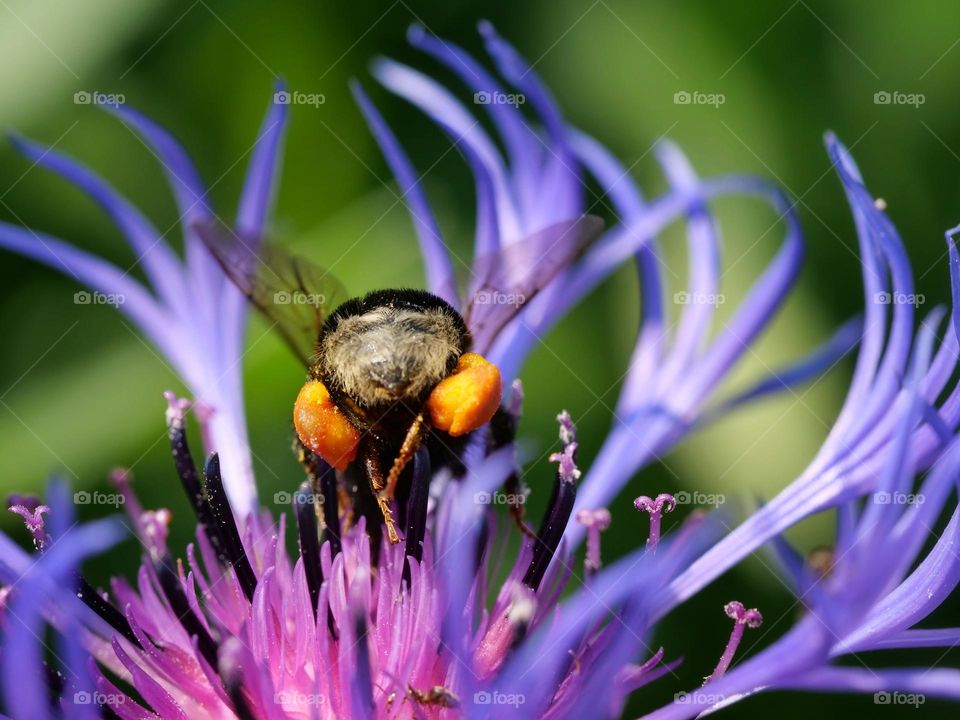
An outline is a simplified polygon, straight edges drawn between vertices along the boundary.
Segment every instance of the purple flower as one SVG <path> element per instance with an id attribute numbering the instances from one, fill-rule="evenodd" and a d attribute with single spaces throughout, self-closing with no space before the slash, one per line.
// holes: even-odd
<path id="1" fill-rule="evenodd" d="M 960 640 L 960 628 L 915 628 L 949 597 L 960 581 L 960 508 L 948 502 L 960 469 L 960 444 L 955 435 L 960 419 L 960 385 L 949 383 L 958 363 L 957 323 L 960 319 L 960 259 L 952 237 L 956 229 L 947 232 L 954 309 L 950 321 L 944 324 L 944 308 L 932 309 L 914 336 L 913 276 L 901 241 L 879 202 L 868 191 L 850 154 L 834 136 L 827 134 L 826 146 L 846 191 L 856 223 L 864 265 L 866 322 L 855 373 L 845 404 L 820 452 L 803 474 L 680 574 L 655 612 L 664 613 L 766 543 L 772 540 L 806 616 L 794 628 L 760 653 L 652 715 L 656 718 L 692 718 L 707 708 L 726 705 L 757 692 L 781 689 L 876 693 L 875 703 L 897 701 L 921 704 L 927 695 L 960 699 L 960 670 L 953 668 L 874 669 L 859 655 L 866 651 L 927 647 L 954 648 Z M 836 543 L 812 562 L 804 560 L 779 534 L 799 520 L 832 507 L 838 510 Z M 934 529 L 944 507 L 953 507 L 947 527 L 938 536 Z M 843 668 L 832 661 L 849 656 L 859 661 Z M 935 347 L 941 324 L 944 336 Z M 936 541 L 928 551 L 925 546 L 932 537 Z"/>
<path id="2" fill-rule="evenodd" d="M 277 520 L 256 502 L 239 391 L 239 355 L 245 311 L 241 298 L 203 249 L 193 229 L 213 217 L 196 174 L 180 147 L 152 122 L 129 110 L 116 111 L 146 138 L 166 165 L 183 214 L 187 258 L 181 263 L 139 212 L 87 170 L 59 155 L 19 142 L 25 154 L 81 186 L 111 214 L 144 262 L 152 293 L 103 261 L 52 238 L 2 224 L 0 244 L 64 270 L 98 291 L 125 295 L 121 307 L 181 372 L 195 399 L 167 395 L 169 435 L 176 474 L 196 514 L 195 542 L 181 555 L 167 546 L 170 512 L 141 508 L 127 472 L 112 476 L 144 556 L 135 583 L 115 578 L 108 594 L 93 589 L 78 572 L 81 560 L 105 552 L 124 537 L 122 519 L 76 524 L 64 485 L 52 483 L 45 501 L 12 497 L 9 509 L 23 517 L 37 552 L 30 554 L 0 533 L 0 681 L 5 712 L 12 718 L 198 718 L 617 717 L 632 691 L 674 672 L 682 648 L 649 646 L 656 620 L 752 551 L 773 541 L 810 613 L 795 628 L 758 655 L 736 664 L 741 638 L 764 621 L 760 611 L 733 600 L 722 608 L 734 625 L 704 688 L 653 714 L 683 718 L 763 689 L 900 689 L 954 695 L 957 670 L 863 672 L 831 665 L 832 658 L 864 650 L 955 643 L 958 631 L 913 629 L 957 584 L 956 513 L 937 545 L 923 556 L 925 538 L 947 500 L 960 460 L 952 437 L 960 418 L 954 389 L 941 399 L 957 363 L 955 324 L 934 354 L 942 312 L 934 311 L 914 337 L 913 307 L 889 299 L 913 292 L 909 266 L 894 229 L 864 187 L 852 160 L 832 138 L 828 145 L 854 209 L 863 252 L 867 305 L 857 367 L 846 405 L 822 450 L 804 475 L 722 540 L 716 519 L 696 512 L 668 534 L 661 521 L 677 505 L 672 495 L 651 490 L 634 501 L 638 515 L 624 519 L 605 508 L 639 469 L 719 413 L 817 374 L 860 339 L 860 323 L 848 324 L 819 352 L 735 397 L 718 402 L 715 389 L 781 305 L 797 274 L 803 246 L 791 204 L 779 191 L 752 177 L 700 180 L 677 148 L 663 143 L 657 154 L 671 187 L 647 203 L 617 161 L 595 141 L 567 125 L 548 92 L 518 53 L 483 24 L 488 50 L 508 88 L 459 48 L 414 29 L 410 41 L 459 75 L 497 127 L 506 159 L 464 106 L 428 76 L 388 60 L 375 65 L 376 79 L 426 112 L 462 149 L 477 182 L 476 253 L 469 263 L 451 257 L 408 157 L 368 97 L 356 86 L 357 99 L 401 186 L 424 254 L 429 289 L 463 309 L 478 346 L 512 379 L 541 335 L 621 263 L 634 259 L 643 285 L 643 323 L 617 409 L 617 420 L 592 467 L 581 470 L 574 421 L 562 411 L 552 494 L 537 530 L 499 523 L 494 504 L 524 502 L 514 438 L 520 411 L 520 385 L 514 382 L 502 423 L 480 430 L 464 451 L 462 476 L 433 468 L 423 447 L 413 457 L 409 498 L 398 513 L 404 544 L 379 543 L 362 508 L 328 464 L 312 460 L 290 500 L 300 552 L 287 555 L 285 515 Z M 720 262 L 717 229 L 708 201 L 730 194 L 760 196 L 786 221 L 780 250 L 724 325 L 715 329 Z M 262 128 L 235 224 L 239 236 L 257 237 L 263 228 L 276 172 L 285 106 L 274 104 Z M 842 512 L 837 544 L 828 566 L 817 576 L 779 536 L 801 518 L 835 506 Z M 662 274 L 656 236 L 674 220 L 687 224 L 690 282 L 673 297 Z M 645 545 L 606 566 L 601 561 L 601 536 L 611 523 L 639 518 L 647 530 Z M 615 204 L 616 223 L 595 240 L 581 182 L 589 173 Z M 209 456 L 199 469 L 187 443 L 186 423 L 191 409 L 201 426 Z M 911 494 L 915 477 L 929 470 L 920 488 L 925 503 L 880 502 Z M 511 564 L 503 585 L 491 589 L 495 563 L 508 556 Z M 950 243 L 955 305 L 960 298 L 960 258 Z M 683 308 L 675 328 L 668 323 L 664 306 L 670 297 Z M 587 545 L 582 579 L 572 557 L 583 536 Z M 470 271 L 463 297 L 454 277 L 459 262 Z M 501 292 L 519 302 L 485 302 Z M 56 646 L 43 648 L 48 626 Z M 537 122 L 519 110 L 528 102 Z"/>
<path id="3" fill-rule="evenodd" d="M 229 282 L 202 243 L 194 228 L 214 218 L 199 174 L 184 150 L 169 133 L 145 116 L 125 106 L 104 106 L 135 131 L 163 166 L 176 202 L 185 245 L 185 259 L 178 258 L 165 238 L 142 213 L 98 175 L 66 155 L 17 137 L 12 144 L 33 163 L 56 173 L 88 194 L 109 216 L 127 240 L 149 283 L 149 288 L 130 276 L 130 272 L 60 240 L 27 228 L 0 223 L 0 246 L 34 259 L 68 275 L 94 291 L 118 300 L 113 304 L 131 320 L 168 361 L 210 415 L 205 425 L 207 449 L 223 452 L 231 502 L 244 515 L 252 510 L 257 499 L 242 407 L 241 356 L 247 306 L 240 292 Z M 259 236 L 265 225 L 273 197 L 288 106 L 274 102 L 262 125 L 253 150 L 235 221 L 238 230 L 251 237 Z"/>

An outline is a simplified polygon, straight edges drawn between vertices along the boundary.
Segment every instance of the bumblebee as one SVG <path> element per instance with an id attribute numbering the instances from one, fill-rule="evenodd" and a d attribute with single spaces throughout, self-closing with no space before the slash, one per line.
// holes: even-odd
<path id="1" fill-rule="evenodd" d="M 470 348 L 478 336 L 484 347 L 518 311 L 519 303 L 490 306 L 488 299 L 507 287 L 504 298 L 529 298 L 561 269 L 591 236 L 599 232 L 599 220 L 588 216 L 540 233 L 538 242 L 513 246 L 522 250 L 549 244 L 547 253 L 541 258 L 496 256 L 479 263 L 484 284 L 467 310 L 467 320 L 446 301 L 426 291 L 409 289 L 380 290 L 352 300 L 326 270 L 255 238 L 244 238 L 218 225 L 198 225 L 199 236 L 235 285 L 275 326 L 307 367 L 307 378 L 294 403 L 293 423 L 302 446 L 342 473 L 359 464 L 382 514 L 391 543 L 400 542 L 391 506 L 400 476 L 424 441 L 432 437 L 446 447 L 492 420 L 501 405 L 502 385 L 499 369 Z M 538 273 L 529 272 L 527 285 L 514 285 L 497 275 L 501 268 L 531 267 L 536 260 Z M 477 302 L 485 307 L 470 316 Z"/>
<path id="2" fill-rule="evenodd" d="M 470 336 L 463 318 L 445 301 L 423 290 L 381 290 L 343 303 L 326 319 L 318 335 L 316 358 L 294 405 L 294 424 L 302 444 L 338 470 L 345 470 L 359 455 L 384 518 L 391 543 L 398 540 L 390 506 L 401 473 L 420 445 L 427 430 L 459 438 L 489 422 L 500 405 L 502 388 L 499 370 L 480 355 L 469 352 Z M 384 459 L 392 456 L 393 460 L 384 479 Z"/>

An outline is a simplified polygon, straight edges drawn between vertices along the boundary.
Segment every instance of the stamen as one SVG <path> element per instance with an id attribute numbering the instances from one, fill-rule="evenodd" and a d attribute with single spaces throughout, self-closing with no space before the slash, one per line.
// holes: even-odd
<path id="1" fill-rule="evenodd" d="M 654 500 L 647 496 L 640 496 L 634 500 L 634 507 L 639 511 L 648 512 L 650 516 L 650 523 L 647 547 L 650 552 L 655 552 L 660 539 L 661 523 L 662 515 L 669 513 L 676 507 L 676 499 L 668 493 L 661 493 Z"/>
<path id="2" fill-rule="evenodd" d="M 217 526 L 220 537 L 223 543 L 227 561 L 234 568 L 238 580 L 247 598 L 252 602 L 257 583 L 257 579 L 243 545 L 234 515 L 227 499 L 221 476 L 219 460 L 217 453 L 211 453 L 204 469 L 204 493 L 210 516 Z"/>
<path id="3" fill-rule="evenodd" d="M 725 605 L 724 610 L 727 616 L 734 620 L 734 626 L 725 649 L 713 673 L 705 679 L 704 685 L 721 678 L 729 667 L 741 640 L 746 627 L 757 628 L 762 624 L 762 614 L 756 609 L 746 609 L 739 601 L 731 601 Z"/>
<path id="4" fill-rule="evenodd" d="M 168 402 L 166 417 L 169 438 L 177 474 L 193 508 L 198 521 L 220 560 L 224 563 L 228 562 L 224 544 L 218 532 L 218 528 L 211 515 L 195 463 L 187 441 L 185 411 L 189 406 L 189 401 L 177 398 L 172 392 L 166 391 L 164 395 Z"/>
<path id="5" fill-rule="evenodd" d="M 349 593 L 353 610 L 353 617 L 355 636 L 356 663 L 353 669 L 351 687 L 351 705 L 353 717 L 370 717 L 374 708 L 372 671 L 369 648 L 367 640 L 368 631 L 366 611 L 364 604 L 360 597 L 360 585 L 370 581 L 358 573 L 353 582 Z"/>
<path id="6" fill-rule="evenodd" d="M 336 471 L 320 457 L 305 447 L 297 437 L 294 441 L 299 460 L 306 469 L 310 488 L 323 499 L 322 509 L 315 506 L 321 526 L 320 544 L 330 542 L 331 558 L 335 558 L 341 551 L 339 507 L 339 487 L 336 476 Z"/>
<path id="7" fill-rule="evenodd" d="M 406 541 L 403 578 L 408 584 L 411 578 L 408 558 L 412 557 L 418 562 L 422 559 L 423 545 L 426 530 L 427 514 L 430 493 L 431 467 L 428 450 L 422 446 L 417 451 L 414 458 L 413 475 L 407 509 Z"/>
<path id="8" fill-rule="evenodd" d="M 141 642 L 131 628 L 127 619 L 115 605 L 103 594 L 99 592 L 84 579 L 81 576 L 78 580 L 77 597 L 89 607 L 102 619 L 106 622 L 135 647 L 142 648 Z"/>
<path id="9" fill-rule="evenodd" d="M 218 648 L 216 642 L 196 615 L 184 591 L 177 573 L 174 569 L 172 559 L 168 556 L 154 563 L 162 592 L 169 602 L 174 614 L 189 636 L 196 636 L 199 652 L 212 668 L 218 667 Z"/>
<path id="10" fill-rule="evenodd" d="M 32 537 L 34 546 L 38 550 L 42 550 L 49 537 L 45 529 L 43 514 L 50 513 L 50 508 L 46 505 L 40 503 L 39 499 L 33 497 L 11 496 L 8 500 L 8 510 L 22 518 L 27 529 Z"/>
<path id="11" fill-rule="evenodd" d="M 579 523 L 587 528 L 586 547 L 586 554 L 584 562 L 585 574 L 588 578 L 601 568 L 600 552 L 600 534 L 611 525 L 611 516 L 606 507 L 594 510 L 582 509 L 576 514 L 576 519 Z"/>
<path id="12" fill-rule="evenodd" d="M 305 575 L 311 599 L 311 606 L 316 620 L 318 602 L 323 576 L 320 558 L 320 544 L 315 507 L 316 497 L 313 492 L 309 481 L 303 481 L 292 497 L 294 515 L 297 523 L 300 552 L 302 557 Z"/>
<path id="13" fill-rule="evenodd" d="M 575 456 L 577 448 L 575 427 L 566 410 L 556 417 L 560 425 L 560 438 L 564 445 L 563 451 L 550 456 L 551 462 L 558 462 L 557 476 L 548 509 L 535 541 L 531 562 L 523 579 L 523 584 L 536 591 L 562 538 L 574 506 L 576 497 L 576 480 L 582 475 L 576 465 Z"/>

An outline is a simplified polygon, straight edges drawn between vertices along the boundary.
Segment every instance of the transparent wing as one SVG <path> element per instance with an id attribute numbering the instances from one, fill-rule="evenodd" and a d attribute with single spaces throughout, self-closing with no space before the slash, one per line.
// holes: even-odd
<path id="1" fill-rule="evenodd" d="M 604 225 L 601 218 L 590 215 L 585 215 L 550 226 L 504 248 L 499 252 L 478 259 L 464 316 L 473 337 L 475 351 L 486 352 L 496 335 L 533 297 L 577 257 L 581 252 L 601 234 Z"/>
<path id="2" fill-rule="evenodd" d="M 328 271 L 303 258 L 290 254 L 278 247 L 239 235 L 219 223 L 205 223 L 195 226 L 199 236 L 231 280 L 250 301 L 256 307 L 272 322 L 298 357 L 309 367 L 313 362 L 319 333 L 326 316 L 349 297 L 342 285 Z"/>

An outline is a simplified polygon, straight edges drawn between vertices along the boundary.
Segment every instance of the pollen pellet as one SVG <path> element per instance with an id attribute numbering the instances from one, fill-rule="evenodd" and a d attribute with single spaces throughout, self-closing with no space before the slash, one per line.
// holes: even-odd
<path id="1" fill-rule="evenodd" d="M 355 457 L 360 437 L 360 433 L 334 403 L 327 389 L 322 382 L 313 380 L 305 383 L 298 396 L 294 406 L 294 424 L 299 437 L 307 448 L 318 455 L 337 470 L 344 470 Z"/>
<path id="2" fill-rule="evenodd" d="M 462 435 L 478 428 L 490 420 L 499 406 L 502 393 L 502 382 L 498 368 L 476 353 L 465 353 L 460 358 L 455 371 L 436 386 L 426 402 L 432 425 L 436 428 L 447 432 L 452 436 Z"/>

